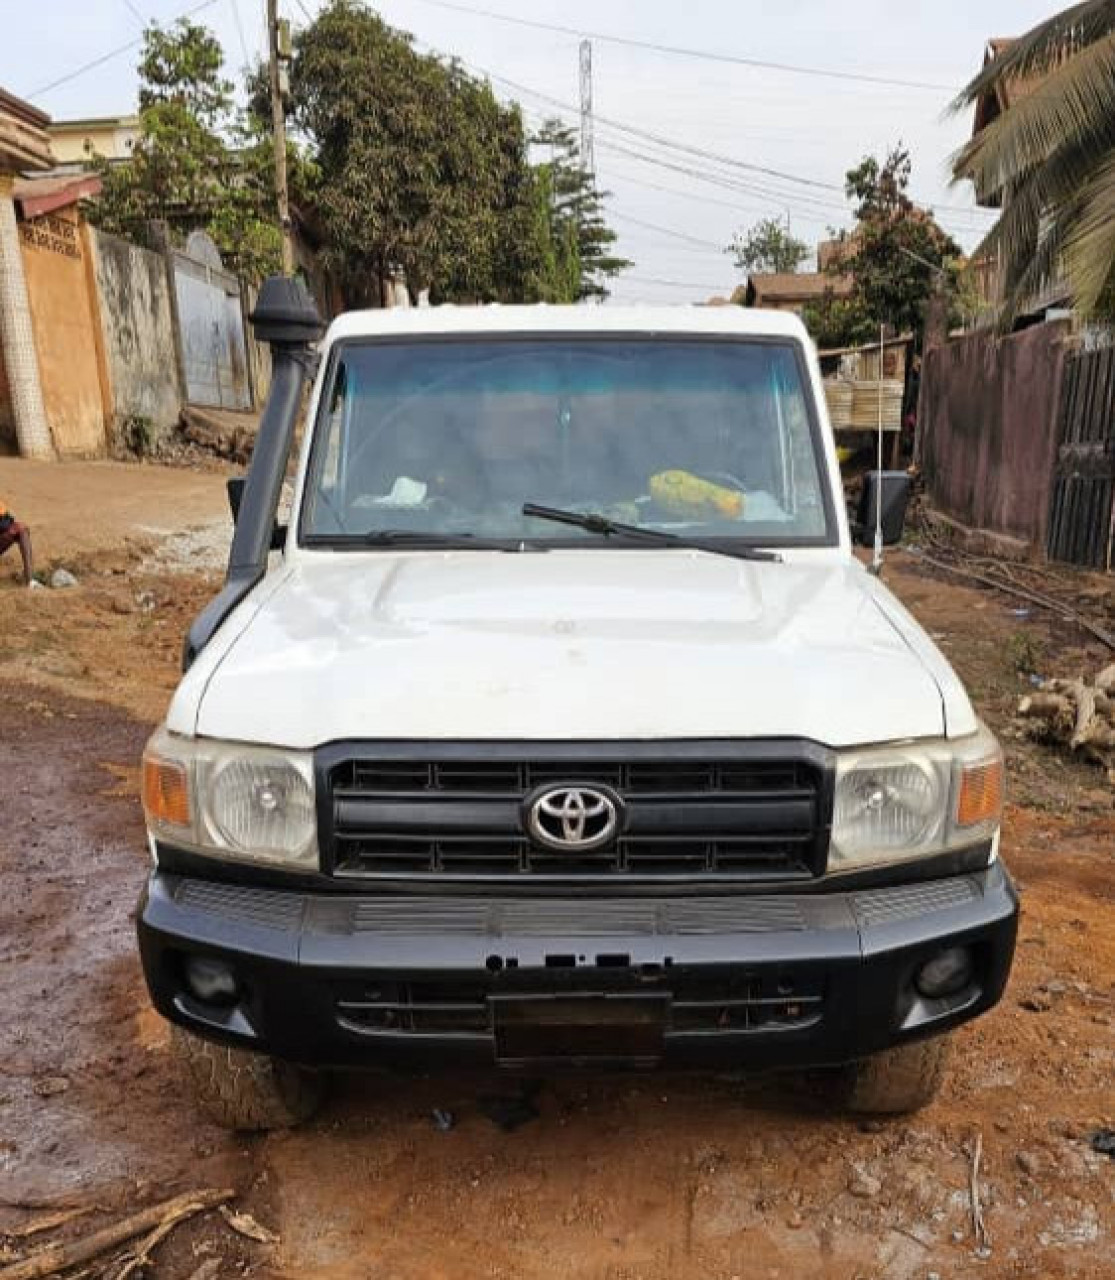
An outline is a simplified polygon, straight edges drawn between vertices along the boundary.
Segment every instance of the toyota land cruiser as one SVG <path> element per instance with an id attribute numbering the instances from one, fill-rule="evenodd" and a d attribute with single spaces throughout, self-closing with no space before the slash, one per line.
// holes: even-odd
<path id="1" fill-rule="evenodd" d="M 183 679 L 144 757 L 144 804 L 154 866 L 139 909 L 139 939 L 147 981 L 208 1109 L 228 1126 L 268 1128 L 308 1116 L 331 1066 L 482 1063 L 504 1067 L 720 1065 L 819 1068 L 853 1110 L 913 1110 L 935 1094 L 950 1031 L 1000 999 L 1014 951 L 1018 900 L 998 854 L 1003 758 L 947 662 L 906 610 L 856 558 L 815 353 L 796 317 L 734 308 L 447 307 L 345 314 L 323 336 L 303 286 L 279 279 L 265 284 L 253 321 L 273 352 L 273 386 L 238 507 L 226 585 L 190 630 Z M 288 528 L 275 523 L 306 379 L 313 381 Z"/>

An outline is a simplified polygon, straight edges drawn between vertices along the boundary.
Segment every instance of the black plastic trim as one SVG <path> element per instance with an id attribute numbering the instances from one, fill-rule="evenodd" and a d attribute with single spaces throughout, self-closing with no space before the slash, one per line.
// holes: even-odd
<path id="1" fill-rule="evenodd" d="M 376 994 L 384 984 L 419 983 L 428 993 L 447 983 L 454 991 L 476 989 L 488 1003 L 505 996 L 601 998 L 636 991 L 658 993 L 679 1009 L 707 988 L 715 1003 L 732 1003 L 732 984 L 775 988 L 781 1000 L 818 995 L 817 1014 L 792 1026 L 714 1027 L 696 1032 L 667 1020 L 653 1061 L 665 1065 L 819 1066 L 843 1063 L 911 1039 L 946 1031 L 993 1006 L 1002 994 L 1013 958 L 1018 918 L 1018 896 L 1001 864 L 973 876 L 880 894 L 847 894 L 700 903 L 661 897 L 651 902 L 600 901 L 590 922 L 576 898 L 548 904 L 506 898 L 468 905 L 444 899 L 410 899 L 397 920 L 381 900 L 291 894 L 280 910 L 249 890 L 224 896 L 156 870 L 140 902 L 137 925 L 145 976 L 157 1010 L 207 1037 L 316 1065 L 503 1063 L 495 1027 L 465 1035 L 449 1027 L 427 1031 L 347 1027 L 345 1002 L 391 1002 L 393 995 Z M 182 959 L 190 953 L 222 958 L 238 973 L 244 993 L 236 1017 L 199 1006 L 184 988 Z M 971 984 L 956 996 L 933 1002 L 919 997 L 912 982 L 920 964 L 951 945 L 971 948 L 974 970 Z M 623 1049 L 621 1031 L 616 1064 L 645 1065 Z"/>
<path id="2" fill-rule="evenodd" d="M 816 793 L 818 817 L 809 846 L 810 871 L 802 871 L 802 879 L 824 872 L 831 828 L 836 756 L 832 750 L 807 739 L 686 740 L 613 740 L 377 741 L 349 740 L 330 743 L 314 752 L 319 851 L 323 875 L 338 879 L 334 840 L 335 802 L 331 780 L 334 769 L 347 762 L 445 762 L 477 760 L 496 762 L 528 760 L 569 765 L 571 780 L 576 780 L 577 764 L 607 760 L 634 763 L 645 762 L 800 763 L 814 770 L 818 778 Z M 742 880 L 763 884 L 763 876 L 707 873 L 672 876 L 639 876 L 632 873 L 623 875 L 624 884 L 677 884 L 716 883 L 729 886 Z M 526 888 L 540 882 L 562 885 L 587 882 L 572 875 L 531 871 Z M 434 880 L 439 884 L 456 878 L 450 872 L 431 876 L 398 876 L 397 883 L 410 883 L 420 893 Z M 459 882 L 490 885 L 513 883 L 515 876 L 461 875 Z M 598 893 L 620 876 L 590 876 L 590 893 Z M 798 883 L 798 877 L 774 872 L 765 883 Z M 376 874 L 376 884 L 393 878 Z M 356 883 L 366 885 L 369 881 L 362 876 Z M 780 825 L 774 815 L 772 829 Z"/>
<path id="3" fill-rule="evenodd" d="M 230 573 L 223 588 L 204 608 L 191 625 L 183 642 L 182 671 L 188 670 L 198 655 L 236 607 L 247 597 L 264 576 L 264 568 Z"/>
<path id="4" fill-rule="evenodd" d="M 417 881 L 412 876 L 370 881 L 344 879 L 317 873 L 300 873 L 213 858 L 163 843 L 157 845 L 159 868 L 169 874 L 201 878 L 218 883 L 333 894 L 342 897 L 371 894 L 394 897 L 422 896 L 434 892 L 463 898 L 493 894 L 529 899 L 573 896 L 588 900 L 597 898 L 652 897 L 665 892 L 691 898 L 736 896 L 823 895 L 912 884 L 987 870 L 992 844 L 986 840 L 970 847 L 912 861 L 825 875 L 814 879 L 768 882 L 757 880 L 721 879 L 707 875 L 639 882 L 618 877 L 587 882 L 535 875 L 520 883 L 501 878 L 438 876 Z"/>
<path id="5" fill-rule="evenodd" d="M 271 386 L 239 500 L 224 587 L 192 624 L 183 645 L 182 668 L 187 670 L 228 617 L 265 576 L 269 551 L 274 549 L 276 515 L 302 397 L 303 385 L 310 372 L 308 343 L 319 336 L 323 327 L 304 284 L 295 278 L 271 277 L 262 284 L 252 319 L 258 338 L 270 344 L 272 361 Z"/>

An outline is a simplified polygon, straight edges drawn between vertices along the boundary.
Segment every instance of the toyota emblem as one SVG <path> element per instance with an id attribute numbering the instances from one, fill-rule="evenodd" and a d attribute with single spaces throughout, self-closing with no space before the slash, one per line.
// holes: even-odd
<path id="1" fill-rule="evenodd" d="M 619 799 L 599 788 L 571 785 L 550 786 L 541 791 L 527 804 L 527 826 L 530 835 L 537 843 L 559 851 L 583 851 L 603 846 L 615 836 L 620 825 L 621 803 Z"/>

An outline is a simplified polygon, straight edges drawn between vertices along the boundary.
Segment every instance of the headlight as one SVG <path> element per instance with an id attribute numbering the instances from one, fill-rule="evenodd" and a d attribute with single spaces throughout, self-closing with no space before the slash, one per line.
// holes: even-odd
<path id="1" fill-rule="evenodd" d="M 836 871 L 921 857 L 993 838 L 998 830 L 1003 800 L 1003 759 L 994 736 L 983 726 L 978 732 L 963 739 L 906 744 L 838 753 L 829 869 Z"/>
<path id="2" fill-rule="evenodd" d="M 143 765 L 143 798 L 147 824 L 152 836 L 189 850 L 230 860 L 283 865 L 295 869 L 318 868 L 313 760 L 308 753 L 282 751 L 203 739 L 185 739 L 159 729 L 147 745 Z"/>

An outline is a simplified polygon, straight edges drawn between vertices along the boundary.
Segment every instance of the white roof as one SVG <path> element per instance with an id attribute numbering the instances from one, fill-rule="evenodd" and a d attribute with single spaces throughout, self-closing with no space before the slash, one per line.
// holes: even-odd
<path id="1" fill-rule="evenodd" d="M 787 337 L 807 341 L 807 331 L 799 318 L 791 313 L 734 306 L 722 306 L 516 305 L 491 305 L 475 306 L 444 305 L 431 307 L 395 308 L 348 312 L 337 317 L 330 326 L 325 341 L 364 336 L 482 333 L 606 333 L 744 335 Z"/>

